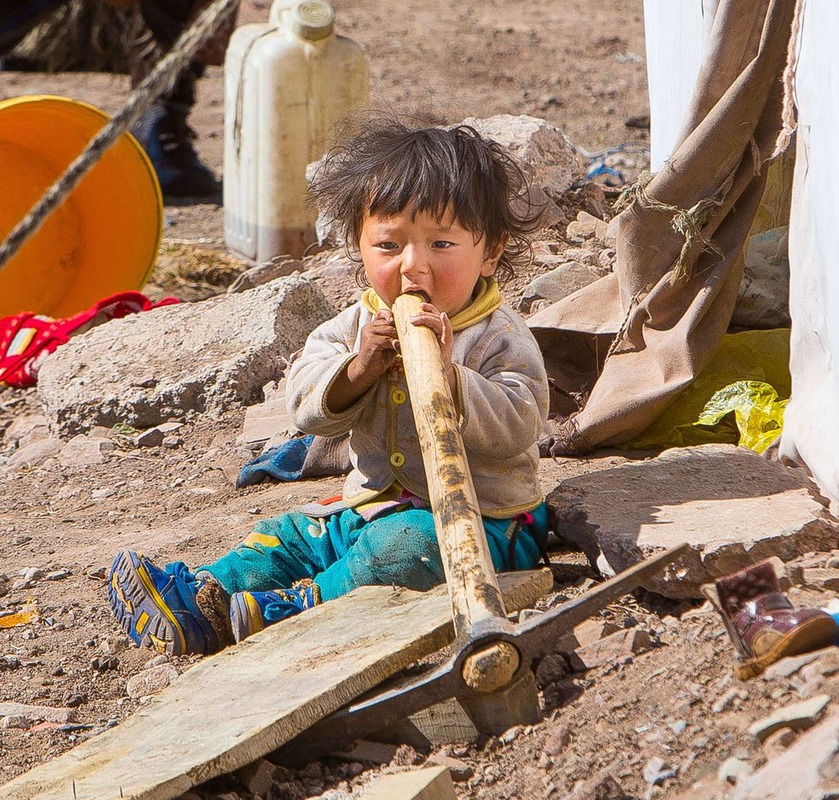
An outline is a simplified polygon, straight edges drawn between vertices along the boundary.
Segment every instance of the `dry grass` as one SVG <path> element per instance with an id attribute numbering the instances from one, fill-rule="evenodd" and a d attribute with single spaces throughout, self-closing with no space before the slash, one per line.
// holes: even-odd
<path id="1" fill-rule="evenodd" d="M 236 258 L 225 251 L 195 244 L 168 241 L 164 240 L 152 275 L 146 287 L 147 294 L 156 298 L 165 295 L 173 295 L 183 300 L 192 301 L 201 300 L 224 293 L 229 285 L 243 272 L 252 266 L 247 262 Z"/>

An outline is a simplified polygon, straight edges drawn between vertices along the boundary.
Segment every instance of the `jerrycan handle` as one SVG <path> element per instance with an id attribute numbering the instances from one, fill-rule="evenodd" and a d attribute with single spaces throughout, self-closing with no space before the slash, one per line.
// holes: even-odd
<path id="1" fill-rule="evenodd" d="M 287 11 L 291 9 L 298 0 L 274 0 L 270 8 L 268 22 L 272 27 L 277 28 L 285 27 L 284 17 Z"/>
<path id="2" fill-rule="evenodd" d="M 316 41 L 326 38 L 332 34 L 334 28 L 335 12 L 331 5 L 323 0 L 303 0 L 299 2 L 292 0 L 274 0 L 269 15 L 269 23 L 278 29 L 287 27 L 301 38 L 311 41 Z"/>

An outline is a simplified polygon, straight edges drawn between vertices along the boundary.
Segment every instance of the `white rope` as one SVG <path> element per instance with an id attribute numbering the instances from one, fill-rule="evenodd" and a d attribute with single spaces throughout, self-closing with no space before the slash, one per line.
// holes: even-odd
<path id="1" fill-rule="evenodd" d="M 64 173 L 44 194 L 30 211 L 12 231 L 0 247 L 0 270 L 4 267 L 29 237 L 36 232 L 46 218 L 65 198 L 106 151 L 137 121 L 144 111 L 163 93 L 173 77 L 183 71 L 199 48 L 214 34 L 220 25 L 234 10 L 240 0 L 214 0 L 182 34 L 165 57 L 160 60 L 142 82 L 133 90 L 117 113 L 90 141 L 84 150 L 68 167 Z"/>
<path id="2" fill-rule="evenodd" d="M 795 93 L 795 77 L 803 28 L 804 0 L 795 0 L 796 3 L 787 53 L 787 60 L 782 79 L 784 90 L 782 109 L 781 127 L 770 160 L 774 159 L 787 150 L 797 127 Z"/>

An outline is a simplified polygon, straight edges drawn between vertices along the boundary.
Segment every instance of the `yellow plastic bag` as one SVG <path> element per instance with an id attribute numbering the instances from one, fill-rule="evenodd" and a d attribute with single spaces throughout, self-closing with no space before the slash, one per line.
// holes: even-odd
<path id="1" fill-rule="evenodd" d="M 780 400 L 774 388 L 767 383 L 756 381 L 738 381 L 715 393 L 704 409 L 699 419 L 694 425 L 712 427 L 717 425 L 727 417 L 733 413 L 739 437 L 738 444 L 761 454 L 779 436 L 782 430 L 784 412 L 789 399 Z"/>
<path id="2" fill-rule="evenodd" d="M 770 385 L 781 399 L 788 398 L 791 392 L 791 380 L 789 372 L 789 328 L 767 330 L 752 330 L 726 335 L 710 363 L 692 384 L 686 388 L 655 422 L 636 438 L 620 447 L 627 449 L 658 449 L 714 443 L 742 444 L 735 417 L 726 416 L 713 427 L 695 424 L 714 395 L 726 387 L 739 381 L 756 381 Z"/>

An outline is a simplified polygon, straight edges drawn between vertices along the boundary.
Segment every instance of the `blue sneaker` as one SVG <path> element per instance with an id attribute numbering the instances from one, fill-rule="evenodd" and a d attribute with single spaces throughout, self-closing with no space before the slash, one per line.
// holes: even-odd
<path id="1" fill-rule="evenodd" d="M 196 602 L 196 596 L 205 581 L 196 579 L 181 561 L 170 564 L 163 570 L 155 566 L 141 554 L 130 550 L 123 550 L 115 557 L 108 579 L 108 596 L 113 613 L 130 638 L 139 645 L 150 647 L 161 653 L 173 655 L 213 653 L 220 649 L 219 638 L 215 630 Z"/>
<path id="2" fill-rule="evenodd" d="M 234 637 L 237 643 L 269 626 L 317 605 L 321 603 L 319 587 L 310 580 L 298 582 L 293 588 L 259 592 L 244 591 L 233 594 L 230 599 L 230 618 Z"/>

